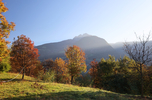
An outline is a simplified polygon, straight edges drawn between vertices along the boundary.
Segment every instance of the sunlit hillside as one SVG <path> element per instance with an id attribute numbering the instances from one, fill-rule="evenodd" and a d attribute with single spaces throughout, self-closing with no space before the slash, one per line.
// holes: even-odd
<path id="1" fill-rule="evenodd" d="M 139 100 L 134 98 L 139 98 L 138 96 L 134 96 L 130 95 L 116 93 L 100 89 L 93 88 L 87 87 L 81 87 L 68 84 L 52 83 L 36 82 L 35 83 L 36 79 L 26 76 L 24 81 L 19 80 L 21 79 L 21 75 L 19 75 L 16 79 L 10 82 L 5 83 L 1 83 L 0 86 L 1 91 L 0 92 L 0 99 L 5 100 L 5 99 L 14 100 L 18 100 L 22 99 L 27 100 L 65 100 Z M 6 73 L 2 74 L 1 72 L 0 77 L 0 81 L 4 80 L 8 80 L 12 78 L 18 74 L 10 73 Z M 147 98 L 146 100 L 148 100 Z"/>

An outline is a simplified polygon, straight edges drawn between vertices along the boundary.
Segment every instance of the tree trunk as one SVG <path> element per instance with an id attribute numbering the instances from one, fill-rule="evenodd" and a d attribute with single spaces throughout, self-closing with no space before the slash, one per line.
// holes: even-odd
<path id="1" fill-rule="evenodd" d="M 71 85 L 73 82 L 73 76 L 71 76 Z"/>
<path id="2" fill-rule="evenodd" d="M 142 64 L 140 64 L 140 69 L 141 81 L 140 79 L 141 83 L 141 97 L 143 97 L 143 77 L 142 68 Z"/>
<path id="3" fill-rule="evenodd" d="M 25 69 L 24 67 L 23 70 L 22 81 L 24 79 Z"/>

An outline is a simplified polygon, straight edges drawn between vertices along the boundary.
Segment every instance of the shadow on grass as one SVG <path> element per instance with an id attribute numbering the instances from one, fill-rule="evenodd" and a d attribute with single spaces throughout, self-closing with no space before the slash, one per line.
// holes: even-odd
<path id="1" fill-rule="evenodd" d="M 12 97 L 7 98 L 3 98 L 3 100 L 137 100 L 133 97 L 131 98 L 129 97 L 124 96 L 126 97 L 124 97 L 118 94 L 115 94 L 103 92 L 100 91 L 96 92 L 91 92 L 87 91 L 89 92 L 79 91 L 73 91 L 57 92 L 55 94 L 55 90 L 51 90 L 54 92 L 52 93 L 40 94 L 36 94 L 24 93 L 26 96 Z M 152 100 L 150 99 L 141 99 L 137 98 L 140 100 Z"/>
<path id="2" fill-rule="evenodd" d="M 30 80 L 22 79 L 24 80 L 20 79 L 16 79 L 10 80 L 13 78 L 6 78 L 4 79 L 0 79 L 0 82 L 5 81 L 7 82 L 11 80 L 11 81 L 15 82 L 20 81 L 18 82 L 23 81 L 36 82 L 34 80 Z"/>

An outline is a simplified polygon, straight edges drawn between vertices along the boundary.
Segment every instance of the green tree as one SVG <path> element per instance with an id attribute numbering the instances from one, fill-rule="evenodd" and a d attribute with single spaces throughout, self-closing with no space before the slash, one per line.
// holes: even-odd
<path id="1" fill-rule="evenodd" d="M 6 72 L 10 70 L 11 68 L 10 62 L 9 61 L 10 57 L 9 56 L 7 57 L 1 61 L 0 68 L 0 72 Z"/>
<path id="2" fill-rule="evenodd" d="M 136 67 L 135 67 L 140 74 L 141 91 L 141 93 L 142 98 L 144 94 L 143 87 L 143 82 L 144 84 L 143 79 L 143 67 L 144 65 L 148 65 L 152 60 L 152 46 L 148 46 L 147 43 L 149 42 L 150 38 L 150 34 L 146 37 L 145 38 L 144 34 L 142 38 L 137 36 L 136 34 L 136 36 L 139 41 L 140 42 L 135 42 L 131 45 L 126 42 L 125 44 L 124 42 L 124 48 L 125 52 L 130 56 L 131 59 L 132 57 L 133 61 L 134 59 L 136 63 Z"/>
<path id="3" fill-rule="evenodd" d="M 136 62 L 132 59 L 131 60 L 128 56 L 124 56 L 122 60 L 122 58 L 118 59 L 118 67 L 116 68 L 117 72 L 117 73 L 121 74 L 125 74 L 126 75 L 133 72 L 134 70 L 134 73 L 137 72 L 135 69 L 132 69 L 136 66 Z"/>
<path id="4" fill-rule="evenodd" d="M 115 68 L 117 65 L 116 60 L 115 62 L 115 57 L 110 55 L 109 54 L 109 59 L 106 59 L 106 60 L 103 58 L 102 58 L 97 67 L 98 73 L 97 71 L 97 76 L 98 78 L 97 79 L 99 80 L 99 84 L 98 82 L 97 87 L 101 88 L 105 88 L 106 90 L 106 87 L 109 87 L 109 84 L 107 84 L 110 79 L 111 81 L 111 78 L 110 77 L 115 74 Z"/>

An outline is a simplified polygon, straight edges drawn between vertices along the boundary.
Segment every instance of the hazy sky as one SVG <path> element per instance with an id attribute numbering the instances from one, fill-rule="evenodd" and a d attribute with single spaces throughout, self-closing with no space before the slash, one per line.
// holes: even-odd
<path id="1" fill-rule="evenodd" d="M 74 36 L 78 36 L 80 34 L 88 33 L 88 34 L 97 36 L 105 39 L 108 43 L 112 43 L 137 40 L 134 34 L 135 31 L 139 35 L 144 34 L 142 33 L 148 34 L 152 28 L 152 0 L 4 0 L 6 7 L 10 10 L 3 14 L 9 22 L 15 22 L 16 26 L 15 31 L 11 32 L 10 36 L 7 40 L 12 42 L 14 37 L 16 38 L 20 35 L 23 34 L 30 38 L 36 45 L 44 44 L 45 43 L 56 42 L 68 39 L 72 39 Z"/>

